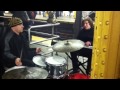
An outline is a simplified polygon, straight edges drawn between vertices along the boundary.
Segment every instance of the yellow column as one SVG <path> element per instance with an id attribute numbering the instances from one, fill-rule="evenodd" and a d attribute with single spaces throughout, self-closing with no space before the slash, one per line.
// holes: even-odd
<path id="1" fill-rule="evenodd" d="M 120 17 L 120 12 L 114 11 L 97 11 L 96 13 L 95 22 L 94 39 L 93 52 L 92 61 L 92 65 L 91 78 L 93 79 L 116 78 L 119 76 L 119 70 L 120 72 L 119 67 L 120 69 L 119 65 L 120 57 L 119 59 L 120 55 L 120 39 L 119 41 L 120 37 L 120 27 L 119 23 Z M 119 56 L 118 54 L 119 52 Z"/>
<path id="2" fill-rule="evenodd" d="M 76 11 L 73 11 L 74 15 L 74 20 L 76 17 Z"/>

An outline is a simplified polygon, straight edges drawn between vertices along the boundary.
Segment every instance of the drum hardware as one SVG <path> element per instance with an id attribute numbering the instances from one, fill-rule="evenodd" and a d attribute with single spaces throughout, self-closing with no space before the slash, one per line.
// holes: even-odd
<path id="1" fill-rule="evenodd" d="M 66 59 L 62 57 L 58 56 L 50 56 L 52 57 L 47 57 L 46 60 L 47 67 L 49 75 L 49 77 L 53 78 L 54 79 L 59 79 L 63 77 L 66 70 Z"/>
<path id="2" fill-rule="evenodd" d="M 82 63 L 80 61 L 79 64 L 80 65 L 86 70 L 86 69 Z M 86 75 L 82 69 L 80 68 L 79 68 L 81 72 L 85 75 Z M 67 54 L 69 53 L 65 53 L 71 60 L 72 58 Z M 67 71 L 67 73 L 69 76 L 68 72 L 68 68 Z"/>
<path id="3" fill-rule="evenodd" d="M 84 42 L 80 40 L 74 39 L 70 39 L 66 40 L 57 42 L 54 46 L 53 44 L 53 47 L 52 47 L 54 51 L 59 52 L 73 52 L 81 49 L 84 48 L 92 49 L 92 46 L 86 47 Z"/>
<path id="4" fill-rule="evenodd" d="M 43 35 L 51 36 L 52 35 L 52 38 L 48 38 L 48 40 L 50 40 L 54 39 L 59 38 L 59 35 L 54 35 L 54 26 L 60 25 L 60 23 L 56 23 L 54 24 L 49 24 L 41 25 L 31 26 L 28 30 L 29 41 L 30 45 L 31 44 L 37 43 L 42 41 L 33 42 L 35 43 L 31 43 L 30 42 L 31 40 L 30 35 L 31 29 L 40 28 L 49 27 L 53 27 L 52 30 L 52 34 L 46 33 L 38 32 L 41 33 Z"/>
<path id="5" fill-rule="evenodd" d="M 79 40 L 71 39 L 62 41 L 57 42 L 54 46 L 53 44 L 53 50 L 57 52 L 64 52 L 67 56 L 67 69 L 64 75 L 64 79 L 66 76 L 69 76 L 68 71 L 68 58 L 70 58 L 71 60 L 71 58 L 68 54 L 68 52 L 71 52 L 79 50 L 84 47 L 84 42 Z"/>
<path id="6" fill-rule="evenodd" d="M 53 44 L 53 50 L 57 52 L 61 52 L 65 53 L 68 57 L 67 58 L 67 70 L 65 74 L 66 77 L 66 75 L 69 76 L 68 71 L 68 58 L 70 58 L 71 60 L 71 58 L 68 54 L 68 52 L 73 52 L 81 49 L 84 48 L 92 49 L 92 46 L 87 47 L 86 45 L 85 47 L 85 43 L 83 41 L 75 39 L 70 39 L 66 40 L 57 42 L 54 46 Z M 81 68 L 80 70 L 82 71 Z"/>
<path id="7" fill-rule="evenodd" d="M 79 50 L 84 47 L 84 42 L 79 40 L 71 39 L 62 41 L 57 42 L 54 46 L 53 44 L 53 50 L 57 52 L 71 52 Z"/>
<path id="8" fill-rule="evenodd" d="M 16 66 L 14 67 L 13 67 L 9 69 L 3 74 L 2 79 L 46 79 L 48 75 L 48 72 L 45 70 L 41 68 L 36 67 L 32 67 L 20 66 Z"/>

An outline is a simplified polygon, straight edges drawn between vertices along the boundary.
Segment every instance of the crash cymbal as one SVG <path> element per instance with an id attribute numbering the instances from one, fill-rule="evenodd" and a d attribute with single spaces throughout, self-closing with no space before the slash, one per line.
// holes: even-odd
<path id="1" fill-rule="evenodd" d="M 35 67 L 25 67 L 17 68 L 20 66 L 15 66 L 15 67 L 11 69 L 11 67 L 9 71 L 8 69 L 7 72 L 6 71 L 2 77 L 2 79 L 46 79 L 48 75 L 48 72 L 45 70 L 41 68 Z"/>
<path id="2" fill-rule="evenodd" d="M 79 50 L 84 47 L 84 42 L 80 40 L 74 39 L 70 39 L 68 40 L 60 41 L 54 45 L 53 46 L 53 50 L 57 52 L 71 52 Z"/>

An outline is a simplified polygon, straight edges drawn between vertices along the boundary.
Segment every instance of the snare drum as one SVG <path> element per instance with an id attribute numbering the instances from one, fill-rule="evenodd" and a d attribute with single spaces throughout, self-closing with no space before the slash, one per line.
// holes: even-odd
<path id="1" fill-rule="evenodd" d="M 33 57 L 33 61 L 36 65 L 37 66 L 41 68 L 45 68 L 44 69 L 46 68 L 45 57 L 44 56 L 40 56 L 38 55 Z"/>
<path id="2" fill-rule="evenodd" d="M 51 76 L 53 78 L 58 78 L 64 75 L 65 71 L 66 71 L 66 67 L 67 63 L 65 58 L 58 56 L 52 56 L 47 58 L 46 57 L 47 70 L 48 68 L 49 76 Z"/>

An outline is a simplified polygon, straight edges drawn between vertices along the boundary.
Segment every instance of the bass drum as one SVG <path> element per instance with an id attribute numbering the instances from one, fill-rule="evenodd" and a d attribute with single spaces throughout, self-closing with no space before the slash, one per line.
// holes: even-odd
<path id="1" fill-rule="evenodd" d="M 45 58 L 44 56 L 40 56 L 38 55 L 33 57 L 33 61 L 36 65 L 37 66 L 41 68 L 46 69 L 46 65 Z"/>

